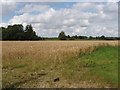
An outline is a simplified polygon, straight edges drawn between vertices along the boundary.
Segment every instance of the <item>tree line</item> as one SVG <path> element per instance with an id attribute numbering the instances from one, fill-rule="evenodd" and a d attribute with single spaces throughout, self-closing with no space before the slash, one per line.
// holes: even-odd
<path id="1" fill-rule="evenodd" d="M 35 31 L 33 31 L 32 25 L 26 25 L 25 30 L 22 24 L 16 24 L 14 25 L 9 25 L 6 29 L 5 27 L 1 27 L 2 33 L 2 40 L 41 40 L 42 38 L 37 36 Z"/>
<path id="2" fill-rule="evenodd" d="M 4 27 L 0 27 L 0 30 L 2 30 L 2 40 L 120 40 L 120 37 L 105 37 L 104 35 L 100 36 L 92 37 L 93 36 L 86 37 L 88 36 L 80 36 L 76 35 L 74 36 L 66 35 L 64 31 L 61 31 L 58 36 L 58 37 L 51 38 L 47 37 L 48 38 L 44 37 L 40 37 L 37 35 L 36 34 L 36 33 L 33 29 L 32 25 L 26 25 L 25 30 L 22 24 L 16 24 L 14 25 L 10 25 L 6 28 Z"/>
<path id="3" fill-rule="evenodd" d="M 92 37 L 93 36 L 86 37 L 88 36 L 79 36 L 75 35 L 75 36 L 66 35 L 64 31 L 63 31 L 59 34 L 58 38 L 61 40 L 120 40 L 120 37 L 105 37 L 104 35 L 100 36 Z"/>

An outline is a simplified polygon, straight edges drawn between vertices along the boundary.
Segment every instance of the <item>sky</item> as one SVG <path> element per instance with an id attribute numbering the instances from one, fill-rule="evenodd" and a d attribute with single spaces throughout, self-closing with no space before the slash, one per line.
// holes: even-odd
<path id="1" fill-rule="evenodd" d="M 1 22 L 0 27 L 2 26 L 6 27 L 9 25 L 19 24 L 23 24 L 24 28 L 27 24 L 31 24 L 32 25 L 34 30 L 37 34 L 38 35 L 44 37 L 56 37 L 62 31 L 63 31 L 67 34 L 66 35 L 74 36 L 72 35 L 91 36 L 102 36 L 100 35 L 109 36 L 118 36 L 118 4 L 115 2 L 111 2 L 111 0 L 108 1 L 110 2 L 2 2 L 2 24 Z"/>

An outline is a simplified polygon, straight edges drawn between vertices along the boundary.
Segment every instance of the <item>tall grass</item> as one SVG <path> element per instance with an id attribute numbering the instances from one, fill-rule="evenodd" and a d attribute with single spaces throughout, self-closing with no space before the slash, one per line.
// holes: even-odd
<path id="1" fill-rule="evenodd" d="M 64 76 L 66 76 L 68 77 L 67 73 L 62 72 L 62 71 L 71 72 L 71 73 L 72 75 L 74 71 L 68 70 L 70 71 L 66 71 L 67 68 L 74 68 L 73 65 L 74 64 L 68 61 L 71 60 L 74 58 L 78 58 L 78 57 L 86 54 L 87 53 L 91 53 L 99 47 L 111 45 L 113 46 L 117 46 L 119 42 L 115 41 L 72 41 L 29 41 L 3 41 L 3 49 L 2 53 L 3 63 L 3 87 L 46 87 L 63 87 L 64 84 L 66 84 L 66 87 L 71 87 L 69 86 L 74 87 L 74 85 L 72 86 L 69 84 L 69 80 L 65 79 Z M 52 82 L 53 79 L 58 77 L 62 77 L 60 81 L 61 81 L 58 86 L 57 83 Z M 69 63 L 72 66 L 69 67 L 67 67 L 66 63 Z M 36 77 L 42 74 L 45 74 L 45 76 L 41 77 Z M 37 78 L 38 79 L 34 79 L 29 81 L 29 79 L 33 78 Z M 75 74 L 71 76 L 73 76 L 76 77 L 77 77 Z M 18 84 L 15 84 L 19 82 L 20 82 L 18 86 Z M 22 83 L 20 83 L 24 81 L 26 82 Z M 39 80 L 39 84 L 38 82 Z M 34 81 L 34 85 L 33 83 Z"/>

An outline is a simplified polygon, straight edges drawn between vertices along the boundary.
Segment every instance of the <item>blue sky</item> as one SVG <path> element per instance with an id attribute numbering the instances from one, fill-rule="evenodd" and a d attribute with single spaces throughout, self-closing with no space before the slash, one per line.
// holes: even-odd
<path id="1" fill-rule="evenodd" d="M 27 4 L 31 4 L 32 3 L 36 4 L 47 5 L 55 9 L 56 10 L 58 10 L 62 8 L 69 8 L 74 4 L 77 2 L 56 2 L 52 3 L 54 2 L 49 3 L 45 3 L 37 2 L 39 3 L 33 2 L 20 2 L 22 3 L 18 3 L 18 5 L 15 9 L 15 11 L 17 11 L 21 9 Z M 2 22 L 6 22 L 14 16 L 16 15 L 20 15 L 24 13 L 19 13 L 11 12 L 11 13 L 4 16 L 3 14 L 2 18 Z M 30 14 L 37 14 L 37 12 L 33 12 Z M 10 4 L 9 7 L 11 6 Z M 4 8 L 3 7 L 3 9 L 4 9 Z"/>
<path id="2" fill-rule="evenodd" d="M 51 2 L 51 3 L 46 3 L 45 1 L 44 3 L 38 2 L 37 3 L 36 2 L 20 2 L 20 3 L 18 3 L 18 6 L 15 8 L 15 11 L 18 11 L 23 8 L 26 4 L 31 4 L 32 3 L 33 4 L 34 3 L 34 4 L 39 4 L 39 5 L 47 5 L 55 9 L 55 10 L 58 10 L 62 8 L 71 8 L 71 6 L 78 2 Z M 12 12 L 11 13 L 4 16 L 3 14 L 2 19 L 3 22 L 6 22 L 14 16 L 20 15 L 24 13 L 15 13 L 15 12 Z M 84 10 L 85 12 L 92 12 L 92 13 L 96 13 L 97 11 L 93 9 L 92 10 Z M 102 4 L 106 4 L 106 2 L 95 2 L 96 4 L 101 4 L 102 3 Z M 38 12 L 33 12 L 31 14 L 38 14 Z M 9 7 L 13 5 L 9 5 Z M 84 3 L 83 1 L 82 3 Z M 14 4 L 13 4 L 14 5 Z"/>
<path id="3" fill-rule="evenodd" d="M 2 25 L 0 25 L 1 26 L 7 26 L 13 24 L 23 24 L 24 26 L 24 27 L 28 24 L 32 24 L 34 31 L 36 31 L 39 36 L 45 36 L 52 37 L 57 36 L 59 32 L 64 31 L 68 34 L 72 36 L 73 35 L 80 35 L 95 36 L 99 36 L 103 35 L 108 36 L 117 36 L 118 34 L 117 12 L 118 8 L 117 3 L 98 2 L 92 3 L 87 3 L 81 2 L 83 3 L 75 2 L 53 2 L 49 3 L 31 2 L 24 2 L 22 3 L 18 2 L 15 2 L 11 3 L 3 3 L 2 14 L 3 15 L 2 20 Z"/>

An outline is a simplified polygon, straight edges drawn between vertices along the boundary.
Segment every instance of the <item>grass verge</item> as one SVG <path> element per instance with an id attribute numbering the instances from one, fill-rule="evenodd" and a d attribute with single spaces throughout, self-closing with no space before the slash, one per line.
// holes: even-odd
<path id="1" fill-rule="evenodd" d="M 73 59 L 65 62 L 67 63 L 64 65 L 66 69 L 67 70 L 63 71 L 63 76 L 65 76 L 67 80 L 68 79 L 70 83 L 74 82 L 78 83 L 84 81 L 90 81 L 88 82 L 99 84 L 98 87 L 100 86 L 101 87 L 118 87 L 118 47 L 114 47 L 109 46 L 105 47 L 101 47 L 97 49 L 91 53 L 88 53 L 79 57 L 78 59 Z M 95 87 L 94 85 L 93 87 Z"/>

